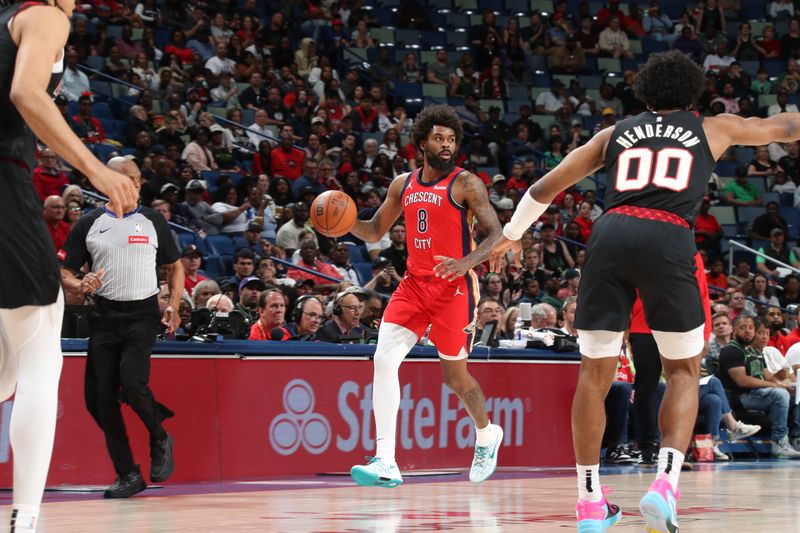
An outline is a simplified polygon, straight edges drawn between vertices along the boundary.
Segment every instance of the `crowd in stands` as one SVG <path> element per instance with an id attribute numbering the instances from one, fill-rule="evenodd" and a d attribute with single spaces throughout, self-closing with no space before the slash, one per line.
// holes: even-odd
<path id="1" fill-rule="evenodd" d="M 404 273 L 407 254 L 402 220 L 377 243 L 364 243 L 352 235 L 333 240 L 314 231 L 308 220 L 308 206 L 319 193 L 338 188 L 354 198 L 361 218 L 369 218 L 380 205 L 391 179 L 421 165 L 421 153 L 407 139 L 416 114 L 427 103 L 450 103 L 463 118 L 465 135 L 457 163 L 483 178 L 501 223 L 507 221 L 526 188 L 599 130 L 644 109 L 632 91 L 635 72 L 651 53 L 673 48 L 690 55 L 706 71 L 707 85 L 695 110 L 705 116 L 731 112 L 747 118 L 797 111 L 800 100 L 800 21 L 791 0 L 711 0 L 691 6 L 677 0 L 609 1 L 599 8 L 585 1 L 452 0 L 434 1 L 309 0 L 305 2 L 198 0 L 91 0 L 77 9 L 65 56 L 64 84 L 56 103 L 73 130 L 104 160 L 115 154 L 133 157 L 143 170 L 142 204 L 155 207 L 174 225 L 187 273 L 180 334 L 195 332 L 198 309 L 241 314 L 245 320 L 236 335 L 256 339 L 312 339 L 364 342 L 373 338 L 384 306 Z M 770 344 L 786 329 L 797 340 L 792 307 L 800 302 L 800 280 L 788 267 L 800 268 L 800 144 L 733 148 L 720 159 L 695 222 L 696 243 L 703 254 L 717 317 L 765 316 L 778 305 L 781 321 L 770 321 Z M 482 281 L 477 330 L 496 320 L 501 338 L 512 338 L 518 303 L 534 303 L 537 324 L 575 334 L 571 324 L 588 237 L 602 210 L 603 172 L 558 196 L 545 215 L 523 236 L 523 266 L 489 274 L 484 264 L 477 269 Z M 43 148 L 34 180 L 57 250 L 80 213 L 97 205 L 88 181 Z M 715 330 L 710 343 L 719 354 L 731 336 Z M 732 237 L 764 254 L 757 257 L 727 244 Z M 86 304 L 81 295 L 68 295 L 71 304 Z M 474 239 L 485 238 L 484 228 L 476 227 Z M 790 342 L 776 347 L 786 357 Z"/>

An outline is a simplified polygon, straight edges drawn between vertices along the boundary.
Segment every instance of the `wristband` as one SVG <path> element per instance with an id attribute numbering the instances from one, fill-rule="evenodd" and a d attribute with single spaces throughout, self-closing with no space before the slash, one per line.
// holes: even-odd
<path id="1" fill-rule="evenodd" d="M 503 229 L 503 234 L 507 239 L 515 241 L 520 239 L 524 233 L 535 221 L 539 219 L 546 210 L 549 205 L 539 202 L 532 197 L 529 191 L 526 191 L 519 203 L 511 219 Z"/>

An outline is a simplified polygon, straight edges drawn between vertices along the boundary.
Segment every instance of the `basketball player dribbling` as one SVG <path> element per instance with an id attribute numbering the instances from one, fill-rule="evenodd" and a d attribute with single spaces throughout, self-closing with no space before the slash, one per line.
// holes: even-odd
<path id="1" fill-rule="evenodd" d="M 11 530 L 17 532 L 35 531 L 53 446 L 56 419 L 58 384 L 62 361 L 60 335 L 63 306 L 58 259 L 41 213 L 41 205 L 31 179 L 36 162 L 36 137 L 86 175 L 97 189 L 109 196 L 114 211 L 121 215 L 136 204 L 136 194 L 129 179 L 105 168 L 79 140 L 64 121 L 53 100 L 62 76 L 64 47 L 69 33 L 74 0 L 41 0 L 16 4 L 0 9 L 0 145 L 0 257 L 4 258 L 0 280 L 0 401 L 6 400 L 16 391 L 10 430 L 10 440 L 14 455 L 14 488 Z"/>
<path id="2" fill-rule="evenodd" d="M 662 439 L 655 482 L 639 502 L 649 532 L 677 532 L 678 479 L 698 409 L 700 355 L 704 348 L 704 312 L 696 272 L 694 236 L 690 224 L 700 205 L 716 160 L 732 145 L 758 145 L 800 139 L 800 114 L 784 113 L 764 119 L 725 114 L 704 118 L 691 111 L 705 85 L 701 68 L 678 51 L 651 55 L 637 75 L 634 86 L 636 95 L 650 110 L 601 131 L 585 145 L 571 152 L 558 166 L 530 187 L 491 253 L 491 266 L 498 264 L 509 249 L 519 255 L 521 234 L 543 214 L 557 193 L 606 166 L 608 178 L 604 215 L 596 222 L 590 238 L 578 298 L 575 326 L 579 331 L 581 366 L 572 412 L 572 428 L 577 467 L 579 496 L 576 508 L 578 532 L 602 533 L 621 519 L 621 510 L 605 500 L 598 475 L 601 441 L 605 424 L 604 399 L 614 378 L 623 333 L 630 320 L 631 310 L 638 288 L 647 321 L 658 344 L 668 382 L 659 417 Z"/>
<path id="3" fill-rule="evenodd" d="M 405 217 L 408 255 L 407 272 L 388 304 L 381 324 L 374 358 L 373 407 L 376 425 L 376 453 L 368 465 L 352 467 L 351 475 L 358 485 L 392 487 L 402 484 L 402 477 L 395 460 L 396 420 L 401 397 L 398 369 L 404 358 L 430 325 L 429 337 L 437 349 L 445 382 L 459 398 L 475 423 L 476 447 L 469 477 L 472 482 L 482 482 L 494 472 L 503 433 L 499 426 L 490 424 L 482 391 L 467 369 L 467 359 L 472 347 L 478 292 L 478 280 L 471 268 L 487 258 L 491 245 L 501 232 L 499 221 L 489 201 L 485 185 L 480 178 L 453 165 L 464 133 L 458 116 L 448 105 L 429 106 L 418 114 L 411 135 L 412 142 L 424 155 L 423 167 L 399 176 L 391 182 L 385 200 L 371 220 L 356 222 L 351 232 L 368 243 L 378 241 L 390 228 L 402 213 Z M 473 214 L 491 235 L 476 248 L 471 236 Z"/>

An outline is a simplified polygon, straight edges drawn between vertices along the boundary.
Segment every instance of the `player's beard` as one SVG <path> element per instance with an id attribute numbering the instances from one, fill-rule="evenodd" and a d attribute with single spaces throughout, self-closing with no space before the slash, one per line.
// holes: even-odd
<path id="1" fill-rule="evenodd" d="M 450 157 L 448 160 L 444 160 L 439 157 L 440 152 L 433 152 L 425 148 L 425 162 L 432 168 L 443 173 L 450 170 L 455 166 L 454 162 L 455 158 L 454 152 L 450 152 Z"/>

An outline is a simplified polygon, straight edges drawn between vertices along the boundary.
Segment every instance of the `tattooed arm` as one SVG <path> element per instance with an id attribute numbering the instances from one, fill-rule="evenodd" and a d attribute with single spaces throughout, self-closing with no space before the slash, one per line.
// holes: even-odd
<path id="1" fill-rule="evenodd" d="M 451 258 L 444 256 L 435 256 L 436 260 L 440 261 L 434 268 L 437 277 L 446 278 L 449 282 L 463 275 L 470 269 L 487 259 L 493 244 L 502 235 L 502 228 L 493 207 L 489 201 L 486 187 L 482 180 L 473 174 L 465 172 L 462 180 L 463 194 L 462 204 L 474 214 L 479 224 L 488 229 L 488 235 L 473 251 L 463 258 Z"/>

